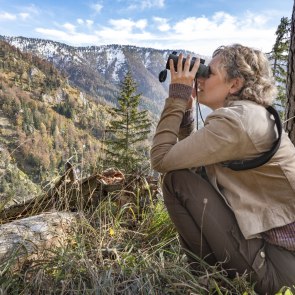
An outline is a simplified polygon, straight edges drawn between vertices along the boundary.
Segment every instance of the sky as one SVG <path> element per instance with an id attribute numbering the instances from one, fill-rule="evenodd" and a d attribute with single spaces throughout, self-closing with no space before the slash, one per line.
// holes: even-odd
<path id="1" fill-rule="evenodd" d="M 283 16 L 291 19 L 294 0 L 157 0 L 38 0 L 0 0 L 0 35 L 13 36 L 20 36 L 53 40 L 74 46 L 95 46 L 112 44 L 133 45 L 141 47 L 175 50 L 180 49 L 189 50 L 202 55 L 211 55 L 214 50 L 221 45 L 239 43 L 259 49 L 265 52 L 270 52 L 275 40 L 275 32 Z"/>

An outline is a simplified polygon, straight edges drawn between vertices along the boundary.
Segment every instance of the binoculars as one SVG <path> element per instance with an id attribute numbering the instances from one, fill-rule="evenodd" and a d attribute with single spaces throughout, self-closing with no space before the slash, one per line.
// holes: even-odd
<path id="1" fill-rule="evenodd" d="M 166 68 L 159 73 L 159 80 L 160 82 L 164 82 L 166 80 L 167 76 L 167 70 L 170 70 L 170 66 L 169 61 L 171 58 L 173 61 L 175 71 L 177 71 L 178 56 L 179 57 L 175 51 L 170 54 L 167 60 L 166 67 Z M 205 61 L 204 59 L 200 59 L 200 64 L 195 78 L 202 77 L 206 78 L 209 77 L 210 72 L 210 68 L 209 67 L 205 65 Z M 190 64 L 190 70 L 191 70 L 196 60 L 196 57 L 192 57 Z M 186 60 L 186 59 L 187 58 L 183 58 L 182 63 L 183 68 Z"/>

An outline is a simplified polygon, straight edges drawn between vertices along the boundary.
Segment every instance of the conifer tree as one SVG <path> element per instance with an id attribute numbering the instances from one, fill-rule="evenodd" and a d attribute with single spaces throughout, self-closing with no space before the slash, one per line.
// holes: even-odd
<path id="1" fill-rule="evenodd" d="M 277 83 L 278 93 L 277 99 L 276 101 L 276 105 L 282 116 L 283 116 L 286 103 L 286 85 L 287 73 L 288 55 L 289 51 L 290 41 L 291 21 L 286 17 L 282 17 L 279 25 L 276 32 L 276 41 L 274 45 L 270 56 L 272 60 L 273 64 L 273 74 Z"/>
<path id="2" fill-rule="evenodd" d="M 147 147 L 144 147 L 143 143 L 147 138 L 150 131 L 151 123 L 148 117 L 147 111 L 140 111 L 139 106 L 141 95 L 136 93 L 137 87 L 129 71 L 128 71 L 121 86 L 121 90 L 118 99 L 118 107 L 112 109 L 111 113 L 113 117 L 107 130 L 107 139 L 105 140 L 106 146 L 106 162 L 107 166 L 114 166 L 125 171 L 127 173 L 138 172 L 147 159 Z"/>

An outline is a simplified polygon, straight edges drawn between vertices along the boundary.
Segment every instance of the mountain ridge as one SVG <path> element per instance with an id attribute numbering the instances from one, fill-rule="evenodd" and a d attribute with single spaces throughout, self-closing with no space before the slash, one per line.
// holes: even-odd
<path id="1" fill-rule="evenodd" d="M 119 91 L 120 85 L 129 69 L 138 87 L 138 92 L 142 94 L 142 100 L 141 107 L 149 110 L 154 114 L 159 115 L 168 93 L 169 79 L 164 83 L 160 83 L 158 79 L 159 73 L 165 68 L 167 59 L 170 53 L 175 50 L 165 50 L 155 49 L 148 47 L 139 47 L 131 45 L 120 45 L 116 44 L 102 45 L 96 45 L 81 47 L 76 47 L 50 40 L 36 38 L 0 36 L 1 39 L 18 48 L 23 52 L 29 52 L 45 59 L 55 65 L 58 70 L 65 74 L 70 83 L 83 91 L 96 97 L 101 97 L 114 104 L 116 103 L 116 97 Z M 184 50 L 180 50 L 177 52 L 189 53 L 198 56 L 197 54 Z M 206 59 L 206 57 L 200 56 Z"/>

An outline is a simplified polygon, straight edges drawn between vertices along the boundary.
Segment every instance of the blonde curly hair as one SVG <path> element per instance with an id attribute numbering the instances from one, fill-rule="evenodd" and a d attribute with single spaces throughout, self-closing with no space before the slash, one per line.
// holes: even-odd
<path id="1" fill-rule="evenodd" d="M 277 94 L 277 90 L 270 65 L 266 55 L 262 52 L 258 50 L 238 44 L 234 44 L 229 46 L 222 46 L 216 49 L 213 54 L 213 57 L 220 56 L 222 65 L 225 67 L 227 74 L 227 80 L 240 77 L 244 82 L 242 89 L 237 93 L 228 96 L 226 100 L 227 102 L 235 100 L 249 100 L 265 106 L 271 105 Z"/>

